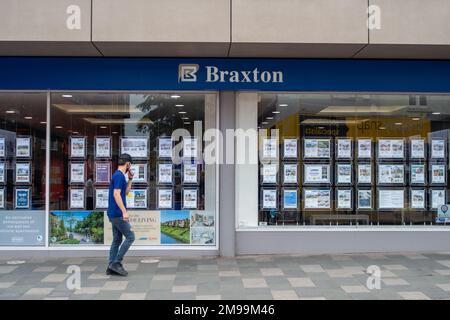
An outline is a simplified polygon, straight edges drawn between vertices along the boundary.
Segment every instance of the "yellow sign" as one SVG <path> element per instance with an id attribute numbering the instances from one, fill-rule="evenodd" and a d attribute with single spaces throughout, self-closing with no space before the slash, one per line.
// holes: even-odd
<path id="1" fill-rule="evenodd" d="M 369 117 L 361 119 L 346 119 L 348 128 L 347 137 L 369 137 L 373 138 L 382 137 L 419 137 L 426 138 L 428 133 L 431 131 L 430 126 L 430 121 L 426 119 L 413 120 L 409 118 L 381 117 Z"/>

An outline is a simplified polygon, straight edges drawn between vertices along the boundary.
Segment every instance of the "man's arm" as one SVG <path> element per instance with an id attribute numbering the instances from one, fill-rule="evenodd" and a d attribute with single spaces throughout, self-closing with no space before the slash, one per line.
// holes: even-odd
<path id="1" fill-rule="evenodd" d="M 121 194 L 121 189 L 114 189 L 114 194 L 113 192 L 114 199 L 117 205 L 122 212 L 122 215 L 124 220 L 128 220 L 128 214 L 126 209 L 122 200 Z M 128 191 L 128 188 L 127 189 Z"/>
<path id="2" fill-rule="evenodd" d="M 130 179 L 129 178 L 127 185 L 126 191 L 126 195 L 128 195 L 129 191 L 130 192 L 132 184 L 132 180 Z"/>

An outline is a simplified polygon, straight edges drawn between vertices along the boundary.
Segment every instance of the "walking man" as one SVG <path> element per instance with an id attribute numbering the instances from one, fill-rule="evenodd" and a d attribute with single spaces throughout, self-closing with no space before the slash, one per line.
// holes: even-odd
<path id="1" fill-rule="evenodd" d="M 112 225 L 113 240 L 111 246 L 109 259 L 109 263 L 106 274 L 116 274 L 122 276 L 127 276 L 128 272 L 123 268 L 122 261 L 129 248 L 135 240 L 134 232 L 131 230 L 131 226 L 129 222 L 129 216 L 126 207 L 126 196 L 130 191 L 134 173 L 130 170 L 132 161 L 131 155 L 125 153 L 120 156 L 118 162 L 118 168 L 112 177 L 109 187 L 109 194 L 107 215 Z M 128 175 L 128 184 L 126 181 L 125 175 Z M 123 236 L 126 240 L 122 243 Z"/>

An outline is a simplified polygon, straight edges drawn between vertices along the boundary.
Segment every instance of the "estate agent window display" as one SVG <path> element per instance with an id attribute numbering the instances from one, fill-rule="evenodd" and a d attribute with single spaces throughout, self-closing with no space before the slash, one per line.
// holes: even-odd
<path id="1" fill-rule="evenodd" d="M 353 113 L 350 104 L 339 105 L 340 94 L 261 94 L 258 107 L 258 129 L 268 132 L 278 128 L 279 135 L 274 141 L 268 137 L 261 144 L 259 178 L 260 197 L 259 224 L 284 225 L 283 211 L 297 218 L 296 225 L 348 224 L 383 225 L 438 225 L 436 215 L 439 207 L 448 202 L 448 133 L 450 122 L 446 115 L 437 112 L 444 102 L 450 105 L 450 98 L 427 96 L 428 105 L 426 115 L 421 117 L 414 115 L 414 111 L 404 107 L 386 107 L 408 99 L 408 95 L 353 95 L 356 101 Z M 372 99 L 367 107 L 358 105 Z M 354 98 L 345 94 L 346 101 Z M 390 99 L 398 99 L 396 103 L 390 102 Z M 392 116 L 386 116 L 390 112 L 397 113 Z M 298 184 L 291 183 L 297 178 Z"/>
<path id="2" fill-rule="evenodd" d="M 46 143 L 46 93 L 1 92 L 0 97 L 0 211 L 7 210 L 27 211 L 32 210 L 45 211 L 45 191 L 46 153 L 45 149 Z"/>

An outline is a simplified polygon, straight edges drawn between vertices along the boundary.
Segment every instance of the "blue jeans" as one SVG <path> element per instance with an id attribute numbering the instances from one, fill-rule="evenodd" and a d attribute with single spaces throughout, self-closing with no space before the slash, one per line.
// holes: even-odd
<path id="1" fill-rule="evenodd" d="M 121 263 L 125 255 L 134 241 L 135 241 L 135 235 L 131 228 L 129 222 L 123 220 L 122 217 L 117 217 L 115 218 L 108 218 L 112 224 L 113 239 L 111 246 L 109 260 L 109 264 L 116 263 Z M 125 237 L 125 241 L 122 243 L 123 236 Z"/>

